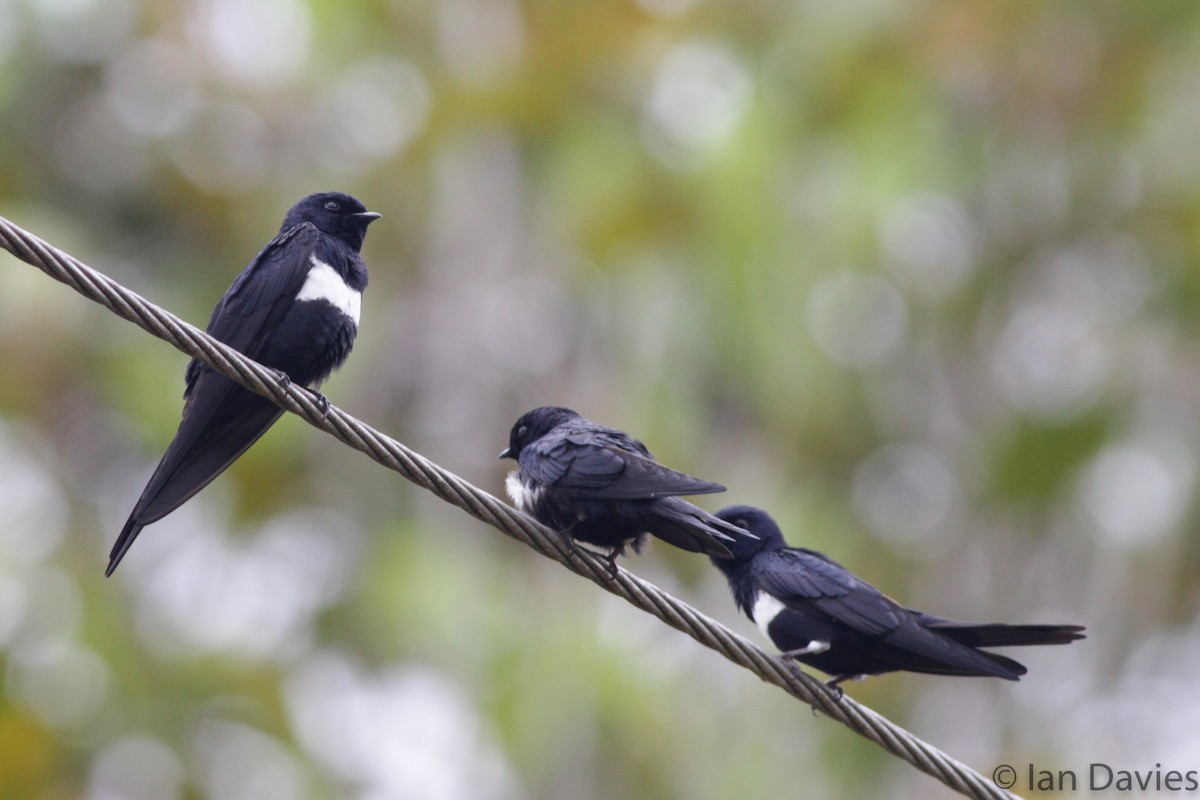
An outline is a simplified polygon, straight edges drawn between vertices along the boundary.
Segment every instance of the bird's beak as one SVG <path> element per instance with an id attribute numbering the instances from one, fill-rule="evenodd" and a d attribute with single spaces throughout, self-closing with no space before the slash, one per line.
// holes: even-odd
<path id="1" fill-rule="evenodd" d="M 498 458 L 500 459 L 511 458 L 511 448 L 506 448 L 500 452 Z"/>
<path id="2" fill-rule="evenodd" d="M 382 215 L 376 212 L 359 212 L 353 215 L 364 220 L 368 223 L 372 222 L 380 218 Z"/>

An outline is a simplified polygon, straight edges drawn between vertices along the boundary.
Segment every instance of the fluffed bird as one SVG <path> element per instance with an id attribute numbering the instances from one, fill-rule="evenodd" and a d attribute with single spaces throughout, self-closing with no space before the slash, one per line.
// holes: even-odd
<path id="1" fill-rule="evenodd" d="M 721 520 L 678 496 L 723 492 L 726 487 L 673 470 L 658 463 L 643 444 L 622 431 L 600 425 L 562 407 L 540 407 L 521 416 L 511 429 L 508 447 L 499 456 L 516 460 L 520 467 L 507 477 L 506 488 L 516 507 L 561 533 L 570 543 L 581 542 L 605 551 L 610 570 L 615 574 L 615 560 L 629 547 L 639 553 L 649 534 L 688 551 L 728 556 L 727 542 L 746 537 L 748 532 Z"/>

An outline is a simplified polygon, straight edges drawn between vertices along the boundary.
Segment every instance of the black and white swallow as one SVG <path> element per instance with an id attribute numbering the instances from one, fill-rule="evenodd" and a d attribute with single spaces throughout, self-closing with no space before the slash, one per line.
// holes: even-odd
<path id="1" fill-rule="evenodd" d="M 992 676 L 1015 681 L 1028 670 L 1011 658 L 979 649 L 986 647 L 1061 644 L 1084 638 L 1082 625 L 1020 625 L 966 622 L 934 616 L 903 607 L 823 554 L 808 549 L 788 547 L 777 524 L 765 511 L 749 506 L 730 506 L 715 515 L 754 534 L 757 538 L 741 538 L 730 544 L 732 558 L 712 557 L 713 564 L 725 574 L 737 605 L 784 655 L 834 676 L 827 684 L 835 689 L 842 682 L 897 670 L 951 676 Z"/>
<path id="2" fill-rule="evenodd" d="M 219 340 L 304 387 L 315 388 L 347 359 L 358 330 L 362 295 L 368 281 L 367 269 L 359 254 L 369 224 L 381 215 L 367 211 L 361 202 L 345 193 L 331 192 L 308 195 L 289 210 L 278 235 L 244 268 L 214 309 L 206 331 Z M 179 428 L 120 533 L 111 552 L 106 575 L 112 574 L 143 527 L 169 514 L 207 485 L 253 444 L 282 414 L 280 407 L 193 359 L 186 370 L 183 413 Z"/>
<path id="3" fill-rule="evenodd" d="M 708 513 L 678 496 L 723 492 L 726 487 L 673 470 L 658 463 L 642 443 L 623 432 L 588 420 L 568 408 L 542 407 L 524 414 L 511 429 L 509 444 L 499 457 L 516 459 L 520 467 L 508 476 L 505 488 L 516 506 L 573 542 L 581 542 L 601 549 L 615 573 L 615 560 L 628 546 L 638 553 L 649 534 L 685 550 L 728 556 L 727 543 L 747 536 L 747 532 Z"/>

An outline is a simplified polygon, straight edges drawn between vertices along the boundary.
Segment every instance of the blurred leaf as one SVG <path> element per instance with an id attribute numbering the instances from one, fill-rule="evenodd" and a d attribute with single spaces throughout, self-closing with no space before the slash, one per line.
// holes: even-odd
<path id="1" fill-rule="evenodd" d="M 1057 496 L 1082 465 L 1102 447 L 1109 435 L 1110 419 L 1102 413 L 1093 413 L 1063 423 L 1039 422 L 1027 419 L 1022 421 L 999 445 L 993 454 L 990 472 L 994 487 L 1007 501 L 1020 503 L 1030 501 L 1042 504 Z"/>

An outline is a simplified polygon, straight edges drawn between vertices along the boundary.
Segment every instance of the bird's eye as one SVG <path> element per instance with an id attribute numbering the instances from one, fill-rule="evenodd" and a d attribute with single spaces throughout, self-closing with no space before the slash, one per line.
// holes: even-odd
<path id="1" fill-rule="evenodd" d="M 735 526 L 748 530 L 749 526 L 748 520 L 744 518 L 739 518 L 734 521 Z"/>
<path id="2" fill-rule="evenodd" d="M 337 201 L 333 200 L 329 200 L 324 203 L 324 207 L 328 210 L 332 211 L 336 211 L 340 209 L 340 205 Z"/>
<path id="3" fill-rule="evenodd" d="M 520 437 L 525 435 L 528 431 L 528 425 L 520 425 L 517 430 L 517 436 Z"/>

